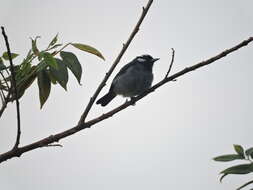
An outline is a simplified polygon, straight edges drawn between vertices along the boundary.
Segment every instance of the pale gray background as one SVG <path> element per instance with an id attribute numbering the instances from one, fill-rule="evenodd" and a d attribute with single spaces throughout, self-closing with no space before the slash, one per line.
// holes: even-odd
<path id="1" fill-rule="evenodd" d="M 1 165 L 0 176 L 1 189 L 15 190 L 20 189 L 29 190 L 82 189 L 93 190 L 166 189 L 223 190 L 232 189 L 252 178 L 252 176 L 229 176 L 221 185 L 218 180 L 218 172 L 234 163 L 216 163 L 211 158 L 224 153 L 233 153 L 232 144 L 241 144 L 246 147 L 253 146 L 252 135 L 252 95 L 253 45 L 249 45 L 212 65 L 186 75 L 174 83 L 170 83 L 123 112 L 89 129 L 60 141 L 64 148 L 43 148 L 24 154 L 21 158 L 9 160 Z M 0 15 L 0 24 L 6 27 L 12 50 L 21 54 L 15 63 L 19 63 L 26 54 L 30 46 L 29 37 L 42 36 L 39 40 L 39 47 L 44 47 L 58 31 L 61 42 L 78 42 L 90 44 L 101 50 L 106 58 L 105 62 L 91 55 L 69 48 L 68 51 L 75 51 L 84 69 L 81 88 L 74 79 L 71 75 L 67 93 L 60 87 L 53 88 L 51 95 L 43 110 L 39 111 L 39 102 L 37 86 L 33 86 L 21 100 L 22 122 L 22 131 L 21 144 L 24 145 L 69 128 L 76 124 L 88 100 L 115 58 L 140 15 L 142 6 L 146 4 L 147 0 L 132 1 L 114 0 L 107 1 L 77 0 L 70 1 L 64 0 L 15 0 L 1 0 Z M 183 1 L 155 0 L 137 36 L 124 56 L 117 70 L 137 55 L 149 53 L 162 59 L 154 66 L 155 82 L 159 81 L 164 75 L 168 67 L 171 46 L 176 49 L 175 65 L 172 72 L 178 71 L 197 62 L 208 58 L 224 50 L 253 35 L 252 0 L 199 0 Z M 15 110 L 14 104 L 9 106 L 0 122 L 0 152 L 8 151 L 13 145 L 16 131 Z M 89 117 L 98 116 L 125 101 L 119 96 L 108 107 L 102 108 L 95 105 Z M 0 53 L 6 50 L 1 36 Z M 100 96 L 107 92 L 108 84 Z"/>

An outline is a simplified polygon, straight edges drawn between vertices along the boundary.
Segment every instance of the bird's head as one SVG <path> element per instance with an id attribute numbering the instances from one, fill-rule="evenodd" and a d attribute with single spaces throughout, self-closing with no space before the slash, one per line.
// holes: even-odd
<path id="1" fill-rule="evenodd" d="M 146 65 L 147 65 L 147 66 L 152 68 L 154 61 L 155 63 L 158 59 L 159 61 L 159 58 L 154 58 L 151 56 L 147 54 L 145 55 L 144 55 L 136 57 L 136 61 L 140 62 L 138 63 L 142 63 Z"/>
<path id="2" fill-rule="evenodd" d="M 136 58 L 138 62 L 142 62 L 145 63 L 143 62 L 149 63 L 153 63 L 157 61 L 158 60 L 160 59 L 158 58 L 154 58 L 151 56 L 147 54 L 141 56 L 139 56 Z"/>

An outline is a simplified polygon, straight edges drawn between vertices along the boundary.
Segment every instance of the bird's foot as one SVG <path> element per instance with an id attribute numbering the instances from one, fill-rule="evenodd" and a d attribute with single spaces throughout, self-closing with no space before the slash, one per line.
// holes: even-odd
<path id="1" fill-rule="evenodd" d="M 136 98 L 132 97 L 131 96 L 130 101 L 134 103 L 131 104 L 134 106 L 136 105 L 135 99 Z"/>

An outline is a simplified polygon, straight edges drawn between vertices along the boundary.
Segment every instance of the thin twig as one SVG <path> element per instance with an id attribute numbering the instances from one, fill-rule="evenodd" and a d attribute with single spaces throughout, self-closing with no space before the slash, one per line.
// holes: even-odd
<path id="1" fill-rule="evenodd" d="M 2 105 L 5 104 L 5 98 L 6 100 L 4 93 L 2 89 L 0 89 L 0 96 L 2 103 Z"/>
<path id="2" fill-rule="evenodd" d="M 174 62 L 175 51 L 172 47 L 171 49 L 172 51 L 172 55 L 170 65 L 168 70 L 165 76 L 165 78 L 167 78 L 169 74 L 170 73 Z"/>
<path id="3" fill-rule="evenodd" d="M 13 148 L 14 149 L 18 148 L 19 142 L 20 144 L 21 127 L 20 110 L 19 102 L 18 97 L 17 87 L 16 82 L 14 68 L 12 60 L 10 48 L 7 35 L 6 34 L 3 26 L 1 26 L 2 32 L 2 36 L 3 34 L 6 45 L 8 55 L 10 64 L 10 68 L 12 81 L 12 85 L 14 89 L 14 94 L 16 102 L 17 118 L 17 134 L 16 141 Z"/>
<path id="4" fill-rule="evenodd" d="M 9 91 L 5 99 L 6 99 L 0 110 L 0 119 L 7 106 L 8 101 L 9 103 L 9 97 L 10 99 L 11 92 Z"/>
<path id="5" fill-rule="evenodd" d="M 215 56 L 211 57 L 211 58 L 186 68 L 164 79 L 156 84 L 151 88 L 144 93 L 138 96 L 110 111 L 98 117 L 64 131 L 40 140 L 22 147 L 20 147 L 16 149 L 11 150 L 2 154 L 0 154 L 0 163 L 5 161 L 14 157 L 19 157 L 24 153 L 38 148 L 43 147 L 58 141 L 66 137 L 74 134 L 78 132 L 87 128 L 89 128 L 98 123 L 104 120 L 109 118 L 115 114 L 125 109 L 129 106 L 132 105 L 147 95 L 151 93 L 156 89 L 169 82 L 185 74 L 200 68 L 208 65 L 226 56 L 231 53 L 236 51 L 241 48 L 248 45 L 249 43 L 253 41 L 253 37 L 248 38 L 250 39 L 245 40 L 237 45 L 231 48 L 226 50 Z"/>
<path id="6" fill-rule="evenodd" d="M 142 13 L 136 25 L 130 35 L 126 43 L 124 43 L 122 48 L 119 54 L 113 63 L 109 70 L 106 74 L 104 78 L 96 90 L 94 94 L 90 99 L 90 100 L 83 113 L 78 123 L 79 124 L 80 124 L 84 123 L 87 116 L 91 108 L 100 92 L 104 86 L 105 86 L 108 79 L 114 70 L 117 65 L 129 46 L 131 42 L 139 30 L 140 26 L 153 2 L 153 0 L 149 0 L 146 6 L 147 7 L 142 7 Z"/>
<path id="7" fill-rule="evenodd" d="M 1 94 L 0 92 L 1 95 L 2 103 L 4 104 L 6 101 L 6 97 L 4 91 L 5 90 L 7 89 L 0 89 Z M 1 80 L 0 82 L 1 87 L 2 85 Z M 4 86 L 3 85 L 3 87 L 4 87 Z M 8 90 L 8 92 L 9 92 L 9 91 Z"/>
<path id="8" fill-rule="evenodd" d="M 10 88 L 6 78 L 2 72 L 0 70 L 0 75 L 1 75 L 4 81 L 5 82 L 9 92 L 10 90 Z"/>
<path id="9" fill-rule="evenodd" d="M 68 46 L 72 44 L 70 43 L 68 43 L 65 45 L 57 51 L 53 53 L 53 56 L 57 55 L 59 53 Z"/>

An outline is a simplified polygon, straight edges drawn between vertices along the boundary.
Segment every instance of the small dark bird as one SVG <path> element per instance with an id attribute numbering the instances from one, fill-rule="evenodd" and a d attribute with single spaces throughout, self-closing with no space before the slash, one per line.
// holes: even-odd
<path id="1" fill-rule="evenodd" d="M 101 106 L 105 106 L 114 98 L 118 95 L 122 95 L 124 97 L 133 97 L 139 95 L 146 90 L 151 87 L 151 86 L 153 79 L 153 72 L 152 74 L 153 63 L 160 59 L 158 58 L 153 58 L 152 56 L 148 55 L 143 55 L 137 57 L 129 63 L 122 67 L 120 71 L 118 73 L 113 80 L 108 93 L 101 98 L 95 103 L 97 104 L 101 104 Z"/>

